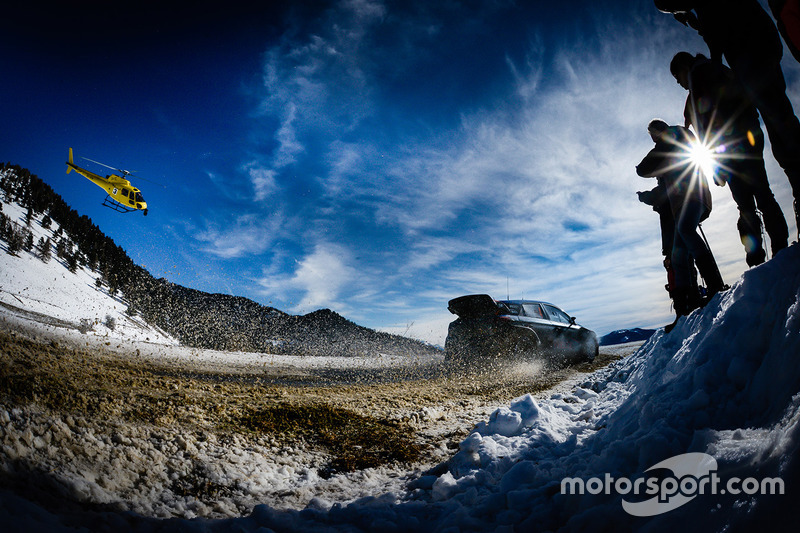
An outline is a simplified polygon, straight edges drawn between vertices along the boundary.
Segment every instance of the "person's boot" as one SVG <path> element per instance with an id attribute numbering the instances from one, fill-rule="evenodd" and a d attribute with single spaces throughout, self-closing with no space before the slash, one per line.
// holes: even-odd
<path id="1" fill-rule="evenodd" d="M 677 323 L 681 316 L 686 316 L 695 308 L 691 302 L 690 289 L 686 287 L 677 287 L 672 291 L 673 303 L 676 315 L 675 321 L 664 328 L 666 333 L 670 333 Z"/>
<path id="2" fill-rule="evenodd" d="M 715 260 L 711 252 L 707 253 L 695 258 L 695 263 L 702 278 L 705 280 L 707 289 L 706 302 L 710 300 L 715 294 L 728 288 L 724 283 Z"/>
<path id="3" fill-rule="evenodd" d="M 746 253 L 746 262 L 748 266 L 753 267 L 761 264 L 765 262 L 766 258 L 766 252 L 762 247 L 754 251 Z M 775 253 L 773 250 L 773 254 Z"/>

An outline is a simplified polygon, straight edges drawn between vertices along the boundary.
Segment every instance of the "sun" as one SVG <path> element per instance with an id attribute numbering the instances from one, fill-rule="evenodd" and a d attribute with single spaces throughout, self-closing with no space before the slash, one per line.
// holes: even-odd
<path id="1" fill-rule="evenodd" d="M 689 158 L 694 167 L 700 170 L 707 179 L 712 179 L 716 172 L 719 165 L 716 152 L 705 143 L 698 140 L 690 143 L 687 150 Z"/>

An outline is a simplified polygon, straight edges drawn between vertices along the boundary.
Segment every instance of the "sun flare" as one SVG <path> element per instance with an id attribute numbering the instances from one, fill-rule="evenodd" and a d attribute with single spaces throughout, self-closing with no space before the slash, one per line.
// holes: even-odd
<path id="1" fill-rule="evenodd" d="M 712 179 L 717 169 L 718 165 L 715 151 L 706 144 L 701 141 L 695 141 L 689 144 L 688 150 L 689 158 L 693 165 L 701 171 L 706 178 Z"/>

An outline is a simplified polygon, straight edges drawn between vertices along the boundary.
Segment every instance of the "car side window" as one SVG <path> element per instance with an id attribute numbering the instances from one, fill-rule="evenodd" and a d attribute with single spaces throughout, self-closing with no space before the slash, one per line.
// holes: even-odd
<path id="1" fill-rule="evenodd" d="M 561 323 L 570 324 L 571 322 L 570 318 L 564 313 L 560 310 L 550 305 L 545 305 L 546 309 L 549 316 L 552 321 L 561 322 Z"/>
<path id="2" fill-rule="evenodd" d="M 526 316 L 537 318 L 545 319 L 545 317 L 541 307 L 539 304 L 523 304 L 523 308 Z"/>
<path id="3" fill-rule="evenodd" d="M 515 316 L 520 315 L 520 306 L 517 304 L 505 303 L 504 305 L 508 311 L 508 315 L 513 315 Z"/>

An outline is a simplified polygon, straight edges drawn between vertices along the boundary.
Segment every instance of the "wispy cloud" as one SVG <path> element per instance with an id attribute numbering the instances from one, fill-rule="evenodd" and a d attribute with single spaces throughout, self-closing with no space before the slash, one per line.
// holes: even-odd
<path id="1" fill-rule="evenodd" d="M 232 224 L 223 225 L 208 223 L 206 229 L 196 232 L 194 238 L 202 244 L 202 250 L 207 253 L 220 258 L 227 259 L 241 258 L 247 256 L 257 256 L 269 249 L 278 234 L 282 224 L 282 218 L 279 214 L 265 218 L 260 215 L 251 214 L 238 216 Z"/>
<path id="2" fill-rule="evenodd" d="M 254 196 L 253 198 L 255 202 L 261 202 L 278 190 L 278 186 L 276 182 L 276 170 L 261 167 L 257 162 L 253 162 L 245 166 L 245 170 L 248 172 L 254 191 Z"/>

